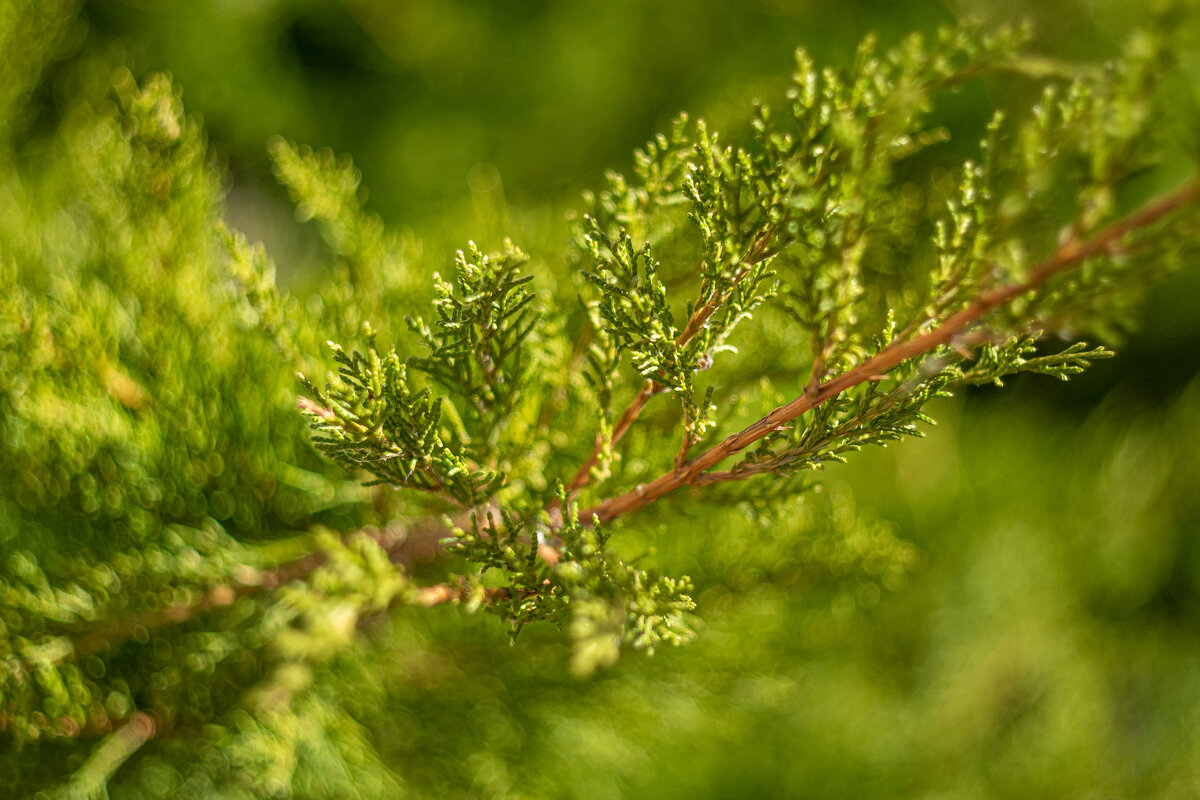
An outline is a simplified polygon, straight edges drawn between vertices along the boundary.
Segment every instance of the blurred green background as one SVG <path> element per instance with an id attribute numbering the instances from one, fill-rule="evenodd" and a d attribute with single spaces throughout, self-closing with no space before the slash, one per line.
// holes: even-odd
<path id="1" fill-rule="evenodd" d="M 1116 345 L 1121 355 L 1068 385 L 1031 377 L 941 404 L 928 438 L 860 456 L 828 473 L 823 498 L 842 513 L 873 516 L 915 547 L 917 567 L 905 582 L 866 578 L 815 582 L 790 567 L 803 512 L 773 528 L 729 510 L 650 534 L 665 570 L 693 574 L 705 628 L 694 645 L 650 658 L 634 654 L 589 683 L 566 679 L 561 636 L 535 629 L 510 649 L 502 625 L 452 608 L 394 614 L 369 631 L 346 687 L 389 765 L 414 789 L 437 786 L 439 796 L 933 798 L 1196 797 L 1200 791 L 1200 272 L 1194 268 L 1154 291 L 1136 333 Z M 229 222 L 268 244 L 287 283 L 322 269 L 322 246 L 273 181 L 265 145 L 272 134 L 354 156 L 375 209 L 391 225 L 412 230 L 432 273 L 468 237 L 492 247 L 507 232 L 540 263 L 559 264 L 566 236 L 565 209 L 682 108 L 720 123 L 740 117 L 751 99 L 778 97 L 797 45 L 808 47 L 819 63 L 847 63 L 862 35 L 877 31 L 885 42 L 967 16 L 1034 22 L 1037 48 L 1054 55 L 1108 57 L 1141 13 L 1141 4 L 1119 0 L 888 2 L 483 0 L 194 0 L 86 3 L 40 95 L 33 133 L 69 104 L 80 60 L 124 60 L 137 76 L 169 70 L 227 166 Z M 966 97 L 958 114 L 978 116 L 996 98 Z"/>

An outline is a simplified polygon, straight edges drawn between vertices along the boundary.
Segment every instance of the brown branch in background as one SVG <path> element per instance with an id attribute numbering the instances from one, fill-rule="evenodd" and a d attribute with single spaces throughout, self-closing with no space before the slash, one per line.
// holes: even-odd
<path id="1" fill-rule="evenodd" d="M 127 717 L 112 717 L 103 706 L 95 705 L 82 726 L 70 716 L 52 720 L 37 712 L 29 724 L 41 734 L 56 738 L 87 739 L 107 736 L 122 747 L 103 752 L 114 755 L 127 752 L 122 761 L 156 733 L 175 727 L 170 719 L 156 718 L 141 710 Z M 245 587 L 239 592 L 224 586 L 210 590 L 200 602 L 185 606 L 174 606 L 157 613 L 144 615 L 140 619 L 141 625 L 147 629 L 182 621 L 208 610 L 233 603 L 232 594 L 242 596 L 256 590 L 266 590 L 303 577 L 326 559 L 306 557 L 272 572 L 275 580 L 265 580 L 256 586 Z M 415 605 L 426 608 L 447 604 L 465 603 L 475 599 L 475 595 L 465 583 L 454 585 L 447 583 L 416 588 L 415 596 L 402 593 L 393 605 Z M 75 658 L 131 638 L 137 626 L 130 618 L 106 630 L 103 636 L 87 637 L 76 644 Z M 506 586 L 484 589 L 481 599 L 485 604 L 507 599 L 513 595 Z M 15 724 L 11 718 L 0 713 L 0 732 L 9 729 Z M 66 791 L 84 774 L 82 770 L 59 790 Z M 517 592 L 518 599 L 533 596 L 534 592 L 523 588 Z M 102 743 L 96 750 L 100 754 L 106 745 Z M 213 594 L 219 595 L 219 600 L 213 601 Z"/>
<path id="2" fill-rule="evenodd" d="M 270 591 L 290 582 L 302 579 L 328 560 L 324 553 L 312 553 L 271 570 L 257 573 L 247 567 L 245 583 L 219 585 L 204 592 L 197 601 L 170 606 L 157 611 L 131 615 L 88 633 L 63 650 L 63 661 L 80 658 L 120 644 L 135 636 L 139 629 L 149 631 L 188 620 L 205 612 L 230 605 L 237 599 L 259 592 Z M 155 719 L 140 710 L 127 718 L 113 718 L 101 707 L 97 707 L 82 726 L 69 716 L 52 721 L 36 713 L 31 724 L 42 733 L 61 738 L 92 738 L 109 735 L 118 724 L 117 734 L 124 730 L 128 734 L 146 729 L 147 720 L 151 728 L 161 731 L 171 726 L 171 720 Z M 414 563 L 431 561 L 438 555 L 445 529 L 440 521 L 424 520 L 402 531 L 365 529 L 361 532 L 370 536 L 386 550 L 392 563 L 410 566 Z M 466 583 L 429 585 L 417 588 L 414 595 L 402 593 L 395 605 L 413 604 L 423 607 L 466 602 L 476 598 Z M 484 589 L 480 599 L 486 604 L 512 597 L 507 587 Z M 0 713 L 0 731 L 11 728 L 14 722 Z M 518 590 L 518 599 L 532 596 L 534 591 Z M 555 562 L 559 555 L 552 551 Z"/>
<path id="3" fill-rule="evenodd" d="M 315 415 L 327 421 L 331 421 L 336 419 L 336 414 L 330 409 L 324 407 L 307 397 L 303 396 L 298 396 L 296 402 L 297 408 L 301 410 Z"/>
<path id="4" fill-rule="evenodd" d="M 198 614 L 230 605 L 243 596 L 273 589 L 278 586 L 304 577 L 326 561 L 324 553 L 313 552 L 297 560 L 263 572 L 248 569 L 244 571 L 245 581 L 221 584 L 207 589 L 193 602 L 171 605 L 161 609 L 131 615 L 94 628 L 73 642 L 72 657 L 81 658 L 98 652 L 109 646 L 130 639 L 140 630 L 149 630 L 185 621 Z"/>
<path id="5" fill-rule="evenodd" d="M 327 561 L 327 555 L 321 552 L 314 552 L 263 572 L 249 567 L 234 570 L 233 580 L 207 589 L 194 601 L 167 606 L 159 610 L 136 613 L 93 628 L 73 641 L 67 658 L 82 658 L 132 638 L 140 630 L 150 631 L 164 626 L 183 622 L 205 612 L 229 606 L 242 597 L 273 590 L 288 583 L 304 578 Z M 386 528 L 382 530 L 369 528 L 360 531 L 375 540 L 388 554 L 390 560 L 407 568 L 418 562 L 432 561 L 441 550 L 441 540 L 445 535 L 445 528 L 441 520 L 421 520 L 403 529 Z"/>
<path id="6" fill-rule="evenodd" d="M 937 327 L 912 339 L 895 341 L 871 358 L 845 373 L 830 379 L 786 404 L 777 408 L 751 425 L 721 442 L 679 469 L 675 469 L 622 495 L 610 498 L 579 513 L 579 522 L 589 526 L 594 520 L 603 523 L 644 507 L 683 486 L 696 484 L 705 471 L 794 420 L 801 415 L 850 388 L 884 374 L 910 359 L 950 343 L 967 328 L 995 309 L 1039 287 L 1052 277 L 1092 257 L 1117 251 L 1124 236 L 1158 221 L 1170 213 L 1197 200 L 1200 195 L 1200 181 L 1192 180 L 1176 191 L 1148 204 L 1138 211 L 1104 229 L 1086 241 L 1071 240 L 1062 245 L 1051 257 L 1031 270 L 1023 281 L 983 293 Z"/>
<path id="7" fill-rule="evenodd" d="M 185 621 L 209 611 L 230 606 L 240 598 L 273 590 L 288 583 L 303 579 L 328 561 L 327 554 L 317 551 L 262 572 L 251 567 L 234 568 L 233 580 L 207 589 L 197 599 L 156 610 L 137 613 L 96 626 L 63 647 L 61 660 L 71 660 L 91 655 L 132 638 L 140 631 L 148 631 Z M 415 564 L 433 561 L 443 552 L 447 529 L 444 519 L 430 517 L 402 527 L 380 529 L 369 527 L 355 531 L 373 539 L 388 555 L 389 560 L 409 571 Z M 465 585 L 438 584 L 416 588 L 416 604 L 425 607 L 468 601 L 474 596 Z M 538 547 L 540 558 L 551 565 L 558 563 L 560 555 L 552 545 L 543 544 Z M 501 587 L 484 590 L 483 602 L 491 602 L 509 597 L 509 589 Z M 450 521 L 454 525 L 466 524 L 461 514 Z M 531 592 L 521 592 L 520 597 L 528 596 Z M 5 720 L 0 717 L 0 730 Z"/>
<path id="8" fill-rule="evenodd" d="M 108 797 L 107 784 L 118 769 L 135 753 L 156 734 L 158 727 L 150 715 L 140 711 L 134 713 L 119 727 L 98 744 L 82 766 L 48 796 L 65 800 L 77 798 Z"/>

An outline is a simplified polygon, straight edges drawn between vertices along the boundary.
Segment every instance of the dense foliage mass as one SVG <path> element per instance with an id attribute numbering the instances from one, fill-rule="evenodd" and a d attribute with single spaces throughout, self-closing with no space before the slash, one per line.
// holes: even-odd
<path id="1" fill-rule="evenodd" d="M 1200 238 L 1200 181 L 1177 168 L 1179 151 L 1195 145 L 1169 124 L 1193 18 L 1174 8 L 1131 34 L 1121 55 L 1099 65 L 1032 56 L 1022 29 L 949 28 L 884 47 L 868 36 L 847 70 L 822 69 L 801 49 L 785 96 L 749 111 L 736 144 L 683 115 L 637 152 L 630 175 L 611 173 L 571 222 L 567 253 L 466 244 L 439 276 L 424 246 L 371 213 L 351 162 L 277 138 L 271 160 L 303 219 L 315 222 L 334 264 L 310 284 L 279 290 L 271 257 L 225 220 L 223 177 L 200 124 L 183 111 L 180 91 L 162 74 L 137 79 L 102 53 L 78 60 L 61 117 L 39 119 L 37 91 L 73 31 L 71 4 L 14 3 L 0 27 L 9 81 L 1 94 L 0 221 L 0 542 L 0 732 L 11 749 L 2 767 L 18 793 L 127 797 L 392 796 L 421 792 L 538 796 L 562 785 L 563 775 L 514 776 L 514 726 L 557 725 L 527 746 L 540 749 L 572 734 L 571 703 L 610 707 L 626 725 L 644 696 L 636 684 L 566 688 L 615 664 L 624 649 L 658 650 L 712 635 L 767 649 L 788 630 L 772 628 L 770 586 L 821 599 L 828 610 L 804 620 L 806 642 L 903 586 L 920 553 L 837 488 L 820 494 L 812 473 L 861 449 L 919 435 L 935 399 L 1030 371 L 1066 379 L 1113 353 L 1078 340 L 1122 328 L 1148 286 L 1194 259 Z M 941 125 L 940 103 L 1014 83 L 1039 90 L 960 131 Z M 701 527 L 691 516 L 745 510 L 758 524 L 716 538 L 704 559 L 671 548 Z M 435 641 L 422 615 L 443 604 L 498 615 L 517 646 L 504 654 L 470 618 L 457 615 Z M 483 665 L 494 659 L 544 689 L 536 702 L 512 698 Z M 550 648 L 547 621 L 566 633 L 570 664 L 542 657 Z M 781 686 L 767 682 L 744 690 L 749 705 L 771 706 Z M 966 162 L 942 150 L 950 135 L 980 140 Z M 475 729 L 466 761 L 435 754 L 462 747 L 456 725 Z M 689 703 L 689 688 L 654 693 L 650 706 Z M 1175 413 L 1184 436 L 1200 430 L 1185 401 Z M 438 640 L 472 651 L 473 657 L 440 656 Z M 729 656 L 709 665 L 718 675 L 738 672 Z M 682 715 L 708 724 L 701 707 Z"/>

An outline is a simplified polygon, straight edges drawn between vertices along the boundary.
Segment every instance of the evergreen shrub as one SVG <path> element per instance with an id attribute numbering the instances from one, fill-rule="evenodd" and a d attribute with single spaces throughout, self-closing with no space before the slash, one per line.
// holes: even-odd
<path id="1" fill-rule="evenodd" d="M 862 449 L 921 435 L 930 401 L 1028 371 L 1066 379 L 1114 353 L 1084 341 L 1113 339 L 1148 286 L 1194 258 L 1200 238 L 1200 179 L 1162 166 L 1193 145 L 1166 107 L 1186 25 L 1167 13 L 1107 64 L 1064 63 L 1030 54 L 1023 30 L 950 29 L 883 47 L 866 38 L 849 70 L 821 69 L 799 50 L 787 96 L 749 108 L 743 132 L 728 138 L 683 114 L 636 152 L 629 174 L 610 173 L 571 220 L 565 253 L 465 244 L 448 267 L 367 209 L 359 173 L 348 160 L 277 138 L 269 154 L 302 219 L 314 221 L 335 263 L 326 275 L 280 290 L 270 255 L 224 222 L 222 168 L 169 77 L 136 78 L 100 59 L 80 67 L 67 113 L 50 123 L 33 116 L 31 96 L 70 28 L 65 4 L 25 2 L 4 10 L 0 161 L 0 717 L 6 779 L 17 797 L 345 797 L 445 791 L 456 779 L 415 763 L 457 719 L 396 723 L 379 664 L 401 652 L 425 652 L 406 610 L 452 605 L 497 616 L 521 652 L 523 628 L 557 626 L 570 643 L 569 664 L 532 662 L 560 697 L 564 669 L 582 679 L 613 666 L 625 650 L 656 650 L 705 636 L 694 579 L 662 569 L 647 546 L 660 535 L 688 537 L 688 517 L 740 506 L 760 524 L 728 532 L 727 559 L 756 571 L 802 570 L 807 582 L 860 576 L 875 594 L 900 588 L 919 553 L 839 492 L 819 494 L 820 471 Z M 976 129 L 946 130 L 938 104 L 979 90 L 1007 100 Z M 412 657 L 405 667 L 415 709 L 439 665 Z M 980 141 L 973 158 L 954 164 L 943 148 L 951 135 Z"/>

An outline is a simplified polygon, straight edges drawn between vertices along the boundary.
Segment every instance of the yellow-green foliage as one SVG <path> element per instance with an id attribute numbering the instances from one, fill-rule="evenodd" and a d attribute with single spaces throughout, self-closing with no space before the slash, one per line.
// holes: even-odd
<path id="1" fill-rule="evenodd" d="M 1022 30 L 951 28 L 884 47 L 868 36 L 847 70 L 819 69 L 803 50 L 775 106 L 746 107 L 739 145 L 685 115 L 636 153 L 630 176 L 611 172 L 569 227 L 567 253 L 534 237 L 529 254 L 497 236 L 495 253 L 467 242 L 450 263 L 373 213 L 351 161 L 274 138 L 267 152 L 302 221 L 314 221 L 331 263 L 317 275 L 291 274 L 281 290 L 272 258 L 226 220 L 223 165 L 168 76 L 137 78 L 112 53 L 87 51 L 54 79 L 55 61 L 84 25 L 71 3 L 10 3 L 0 16 L 0 601 L 0 779 L 18 795 L 153 797 L 643 796 L 672 793 L 801 795 L 818 775 L 838 794 L 906 795 L 914 786 L 878 778 L 893 766 L 935 772 L 940 760 L 1004 751 L 1004 728 L 1039 712 L 1053 725 L 1084 712 L 1095 724 L 1046 745 L 1057 757 L 1114 743 L 1086 688 L 1039 703 L 1060 668 L 1108 680 L 1082 653 L 1114 653 L 1081 637 L 1059 642 L 1050 666 L 1025 656 L 1021 639 L 1052 640 L 1056 613 L 1026 608 L 998 643 L 970 629 L 996 587 L 969 556 L 945 593 L 905 589 L 930 563 L 918 541 L 937 554 L 950 541 L 862 509 L 842 479 L 821 486 L 812 473 L 863 448 L 917 436 L 940 398 L 1026 372 L 1068 378 L 1113 353 L 1074 340 L 1119 329 L 1149 284 L 1193 259 L 1200 236 L 1196 176 L 1154 166 L 1195 143 L 1160 125 L 1192 16 L 1152 19 L 1111 63 L 1074 65 L 1030 56 Z M 1068 502 L 1082 527 L 1121 517 L 1114 497 L 1148 510 L 1158 497 L 1195 516 L 1163 435 L 1140 439 L 1108 419 L 1097 428 L 1119 444 L 1102 477 L 1071 488 L 1049 467 L 1025 470 L 1043 510 Z M 1027 537 L 1011 519 L 1011 477 L 990 475 L 973 526 L 996 526 L 991 555 L 1020 573 L 1012 548 L 1033 548 L 1028 574 L 1015 582 L 1062 613 L 1069 600 L 1031 577 L 1088 549 Z M 922 511 L 950 531 L 939 502 L 969 511 L 975 500 L 948 462 L 985 472 L 1018 435 L 972 446 L 966 433 L 928 467 Z M 945 129 L 939 102 L 1016 83 L 1015 101 L 956 130 Z M 881 734 L 855 756 L 824 764 L 821 746 L 843 752 L 864 733 L 838 716 L 841 705 L 876 709 Z M 1111 553 L 1090 553 L 1095 579 L 1134 597 L 1148 580 Z M 996 691 L 988 648 L 1015 650 L 1011 687 Z M 1193 646 L 1174 664 L 1157 649 L 1145 657 L 1192 687 Z M 987 782 L 970 775 L 919 788 L 982 797 Z M 824 694 L 805 677 L 838 671 L 829 651 L 844 653 L 850 674 Z M 1154 471 L 1131 491 L 1125 453 L 1138 450 Z M 1190 442 L 1198 424 L 1185 397 L 1169 424 Z M 982 139 L 966 160 L 940 150 L 951 135 Z M 723 756 L 720 732 L 770 746 Z M 1125 519 L 1111 546 L 1124 553 L 1144 530 Z M 934 702 L 912 689 L 922 668 L 937 676 Z M 907 640 L 887 627 L 904 614 L 925 626 Z M 65 98 L 51 115 L 34 95 L 49 84 Z M 1167 649 L 1168 635 L 1127 630 L 1130 639 Z M 930 744 L 915 757 L 897 742 L 904 736 Z M 1055 444 L 1018 429 L 1031 452 Z M 628 648 L 660 653 L 614 666 Z M 1040 783 L 1050 795 L 1089 783 Z M 913 636 L 936 654 L 918 665 Z"/>

